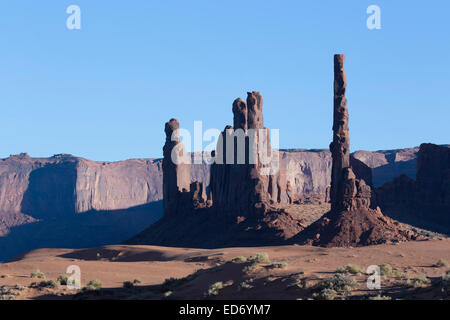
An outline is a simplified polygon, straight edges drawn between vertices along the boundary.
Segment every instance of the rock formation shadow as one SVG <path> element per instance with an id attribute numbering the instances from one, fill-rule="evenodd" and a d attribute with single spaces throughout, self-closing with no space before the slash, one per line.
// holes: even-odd
<path id="1" fill-rule="evenodd" d="M 75 193 L 77 177 L 76 162 L 74 161 L 57 163 L 49 163 L 40 168 L 34 170 L 30 173 L 28 187 L 24 194 L 21 206 L 21 212 L 38 219 L 43 219 L 74 215 L 75 213 Z"/>
<path id="2" fill-rule="evenodd" d="M 113 262 L 129 262 L 152 261 L 168 261 L 173 260 L 173 257 L 164 256 L 164 252 L 156 249 L 146 249 L 145 251 L 131 252 L 125 252 L 119 249 L 106 247 L 94 248 L 82 249 L 65 254 L 60 255 L 59 257 L 64 258 L 81 260 L 86 261 L 92 261 L 105 260 Z"/>
<path id="3" fill-rule="evenodd" d="M 121 210 L 103 211 L 91 211 L 77 214 L 69 212 L 63 216 L 44 219 L 37 222 L 27 224 L 12 228 L 9 234 L 0 238 L 0 261 L 5 261 L 21 254 L 28 251 L 40 248 L 85 248 L 119 243 L 142 231 L 147 227 L 160 219 L 163 213 L 162 206 L 162 200 Z"/>
<path id="4" fill-rule="evenodd" d="M 408 177 L 415 180 L 416 179 L 416 175 L 417 159 L 412 159 L 407 161 L 401 161 L 395 162 L 393 161 L 387 164 L 378 167 L 372 168 L 373 185 L 376 187 L 382 186 L 385 182 L 390 181 L 394 178 L 399 176 L 403 174 L 407 175 Z"/>

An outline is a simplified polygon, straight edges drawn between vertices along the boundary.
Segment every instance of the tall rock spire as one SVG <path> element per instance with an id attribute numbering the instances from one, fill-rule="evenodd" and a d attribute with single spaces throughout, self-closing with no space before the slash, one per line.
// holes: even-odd
<path id="1" fill-rule="evenodd" d="M 301 243 L 328 246 L 356 246 L 404 241 L 418 238 L 415 234 L 405 229 L 389 218 L 384 216 L 379 209 L 375 210 L 370 209 L 371 187 L 366 184 L 365 180 L 357 177 L 352 168 L 350 161 L 350 148 L 347 103 L 345 96 L 346 86 L 346 80 L 344 68 L 344 55 L 338 53 L 334 58 L 334 93 L 333 140 L 330 145 L 330 150 L 332 154 L 332 171 L 330 195 L 331 201 L 331 210 L 299 234 L 298 239 Z M 354 167 L 356 173 L 359 167 Z M 353 161 L 354 165 L 358 163 Z"/>
<path id="2" fill-rule="evenodd" d="M 187 156 L 184 146 L 180 140 L 178 135 L 179 123 L 178 119 L 172 119 L 165 124 L 165 128 L 166 140 L 163 149 L 163 156 L 164 156 L 162 164 L 163 172 L 163 206 L 165 215 L 169 215 L 177 211 L 181 193 L 190 191 L 190 164 L 185 161 Z"/>
<path id="3" fill-rule="evenodd" d="M 332 171 L 330 195 L 332 210 L 338 209 L 337 207 L 339 183 L 343 177 L 344 169 L 350 167 L 350 139 L 349 135 L 347 101 L 345 95 L 347 83 L 344 67 L 345 56 L 342 54 L 336 54 L 334 57 L 334 84 L 333 129 L 333 140 L 330 145 L 330 150 L 332 154 Z"/>

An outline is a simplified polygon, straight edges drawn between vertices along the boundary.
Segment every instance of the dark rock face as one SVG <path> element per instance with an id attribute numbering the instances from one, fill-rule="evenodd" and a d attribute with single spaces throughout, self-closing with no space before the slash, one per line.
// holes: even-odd
<path id="1" fill-rule="evenodd" d="M 247 105 L 241 98 L 237 98 L 233 103 L 233 107 L 232 109 L 234 117 L 233 120 L 234 128 L 237 129 L 241 129 L 245 131 L 247 131 L 248 127 L 248 112 Z"/>
<path id="2" fill-rule="evenodd" d="M 376 197 L 376 202 L 383 210 L 384 208 L 399 205 L 408 205 L 414 202 L 416 186 L 416 182 L 412 179 L 405 175 L 402 175 L 389 182 L 386 182 L 382 187 L 375 189 Z"/>
<path id="3" fill-rule="evenodd" d="M 192 201 L 192 207 L 195 209 L 204 208 L 212 205 L 212 203 L 208 201 L 206 193 L 206 189 L 203 183 L 201 182 L 196 181 L 190 184 L 190 198 Z"/>
<path id="4" fill-rule="evenodd" d="M 421 144 L 418 156 L 417 180 L 417 189 L 418 197 L 416 197 L 419 205 L 428 205 L 432 204 L 450 209 L 450 148 L 427 143 L 428 144 Z M 450 210 L 446 211 L 450 214 Z"/>
<path id="5" fill-rule="evenodd" d="M 75 213 L 77 169 L 76 168 L 77 163 L 76 159 L 70 158 L 67 160 L 55 163 L 48 163 L 41 167 L 30 172 L 28 187 L 23 196 L 21 207 L 21 212 L 38 219 L 52 218 L 70 215 Z"/>
<path id="6" fill-rule="evenodd" d="M 184 148 L 184 146 L 180 141 L 177 130 L 179 129 L 179 121 L 175 119 L 172 119 L 165 124 L 166 141 L 162 151 L 164 156 L 162 164 L 163 174 L 163 203 L 164 213 L 168 215 L 177 213 L 178 210 L 183 207 L 184 193 L 188 193 L 190 190 L 190 184 L 191 180 L 190 175 L 190 164 L 186 159 L 188 156 Z"/>
<path id="7" fill-rule="evenodd" d="M 363 180 L 368 186 L 372 186 L 373 185 L 372 180 L 373 182 L 372 173 L 372 169 L 367 165 L 363 162 L 359 160 L 352 155 L 350 155 L 350 166 L 355 174 L 356 178 Z"/>
<path id="8" fill-rule="evenodd" d="M 344 68 L 344 55 L 334 55 L 334 107 L 333 140 L 329 147 L 332 154 L 332 172 L 330 193 L 331 211 L 308 227 L 296 237 L 296 241 L 315 245 L 330 246 L 357 246 L 410 240 L 418 238 L 413 233 L 402 229 L 400 224 L 384 216 L 379 209 L 375 210 L 370 209 L 371 197 L 371 188 L 365 180 L 371 181 L 371 176 L 364 179 L 357 178 L 351 165 L 350 158 L 347 102 L 345 97 L 346 83 Z"/>
<path id="9" fill-rule="evenodd" d="M 422 144 L 418 152 L 417 180 L 415 181 L 404 175 L 393 180 L 376 189 L 376 199 L 379 206 L 390 215 L 395 218 L 415 225 L 435 231 L 450 234 L 450 148 L 447 146 L 440 146 L 432 144 Z"/>

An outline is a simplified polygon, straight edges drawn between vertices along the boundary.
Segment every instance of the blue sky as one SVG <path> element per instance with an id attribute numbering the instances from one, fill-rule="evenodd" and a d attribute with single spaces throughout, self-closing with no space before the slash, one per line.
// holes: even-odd
<path id="1" fill-rule="evenodd" d="M 164 122 L 173 117 L 179 118 L 183 127 L 192 130 L 194 120 L 203 120 L 203 128 L 222 128 L 232 122 L 231 104 L 238 95 L 245 99 L 247 90 L 259 90 L 263 96 L 266 127 L 280 129 L 280 145 L 284 148 L 327 148 L 331 140 L 333 67 L 333 53 L 346 53 L 347 90 L 352 150 L 374 150 L 416 146 L 423 142 L 450 143 L 449 125 L 450 113 L 450 5 L 448 1 L 251 1 L 247 0 L 163 1 L 146 0 L 120 1 L 85 0 L 59 1 L 4 0 L 0 4 L 0 105 L 1 109 L 0 142 L 0 158 L 24 151 L 34 156 L 50 156 L 57 153 L 68 153 L 96 160 L 119 160 L 138 157 L 159 157 L 162 153 Z M 68 30 L 66 9 L 71 3 L 81 7 L 81 30 Z M 381 8 L 381 30 L 368 30 L 366 8 L 374 3 Z"/>

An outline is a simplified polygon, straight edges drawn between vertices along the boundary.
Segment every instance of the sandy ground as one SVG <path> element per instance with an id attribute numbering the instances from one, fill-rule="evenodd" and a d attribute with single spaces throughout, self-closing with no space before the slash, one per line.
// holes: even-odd
<path id="1" fill-rule="evenodd" d="M 0 264 L 0 285 L 9 288 L 19 284 L 26 287 L 14 297 L 20 299 L 126 298 L 151 299 L 171 298 L 192 299 L 304 299 L 313 297 L 313 286 L 321 279 L 334 276 L 337 268 L 349 264 L 355 264 L 361 267 L 364 272 L 369 265 L 391 264 L 393 272 L 382 279 L 381 290 L 372 291 L 367 289 L 365 274 L 350 275 L 358 282 L 358 286 L 348 294 L 347 298 L 365 298 L 369 295 L 380 295 L 406 299 L 441 299 L 440 289 L 433 285 L 450 267 L 439 267 L 433 266 L 440 258 L 450 262 L 450 239 L 434 239 L 426 241 L 409 242 L 392 245 L 381 245 L 356 248 L 325 248 L 293 245 L 289 246 L 234 248 L 215 249 L 211 250 L 149 246 L 134 246 L 118 245 L 87 249 L 43 249 L 32 251 L 7 263 Z M 80 266 L 82 286 L 86 285 L 90 280 L 97 279 L 101 280 L 103 289 L 98 292 L 81 294 L 62 286 L 57 289 L 40 288 L 32 284 L 44 280 L 29 277 L 31 273 L 38 269 L 45 274 L 45 279 L 55 280 L 71 265 Z M 233 257 L 242 256 L 247 258 L 257 253 L 267 253 L 272 263 L 255 264 L 250 262 L 236 263 L 229 262 Z M 412 288 L 406 284 L 408 279 L 413 280 L 424 276 L 428 277 L 431 283 Z M 123 282 L 138 279 L 142 282 L 130 289 L 123 289 Z M 184 281 L 162 285 L 167 278 L 182 278 L 193 274 Z M 213 290 L 208 294 L 209 289 L 216 282 L 220 282 L 217 296 Z M 273 262 L 287 262 L 282 268 L 274 268 Z M 304 282 L 301 286 L 291 285 L 298 282 Z"/>

